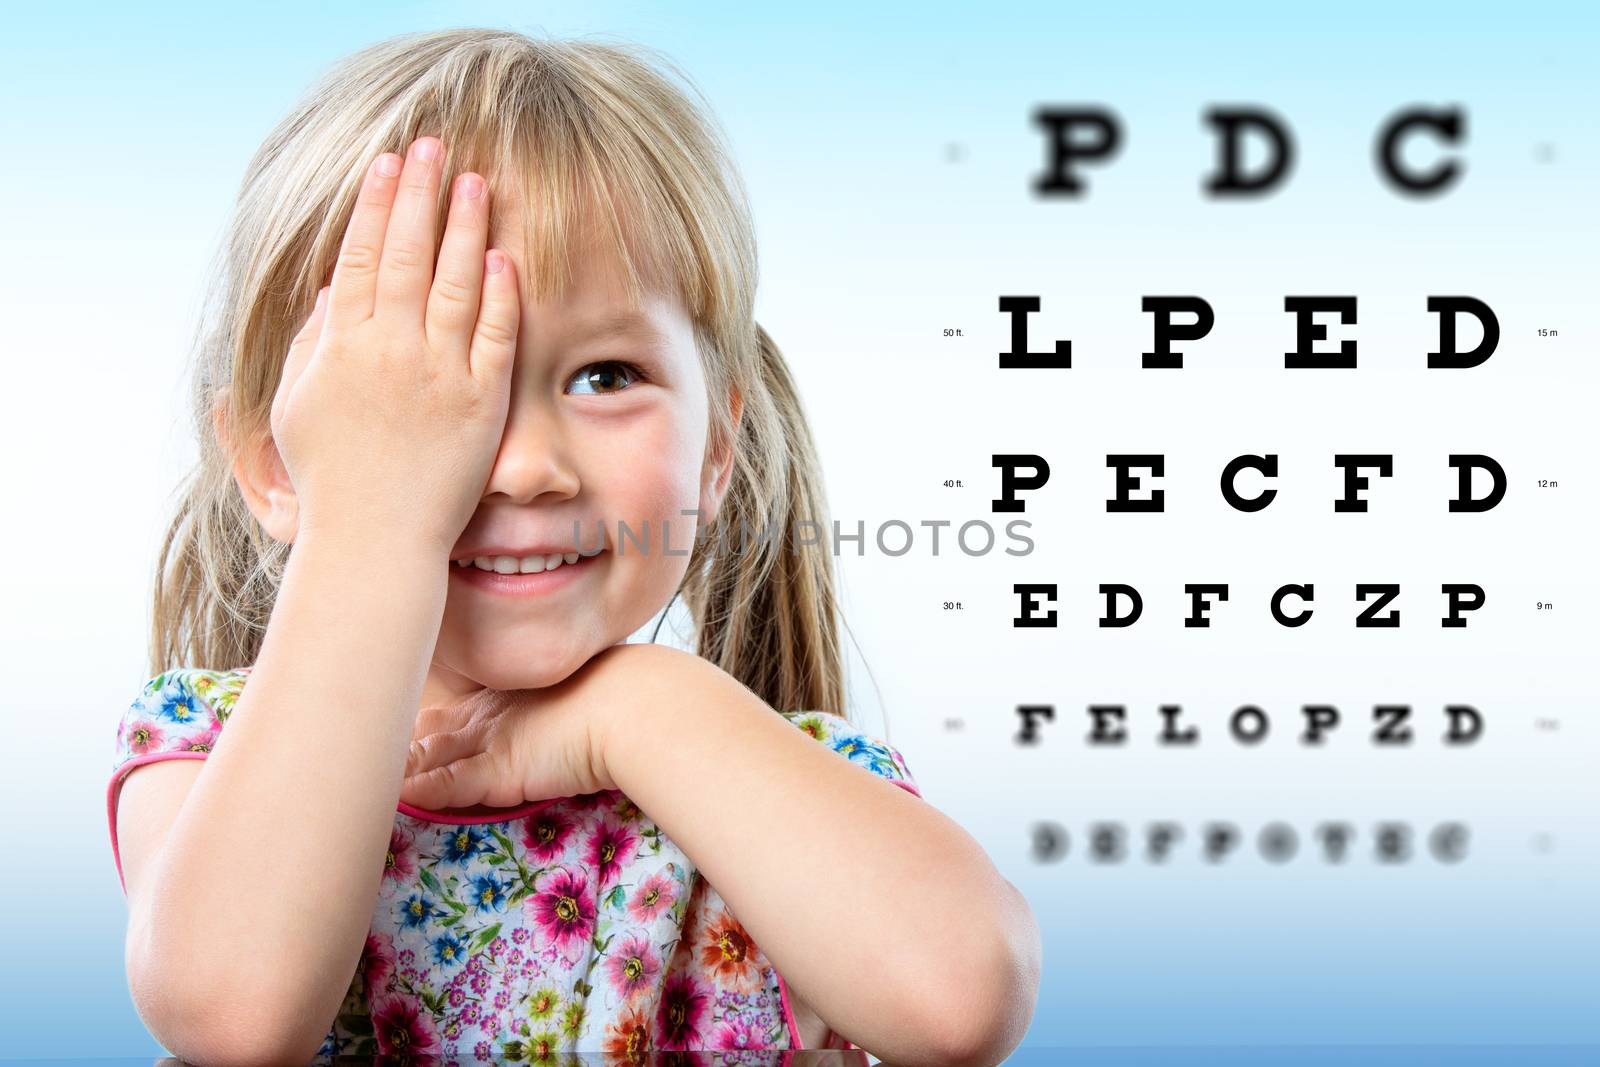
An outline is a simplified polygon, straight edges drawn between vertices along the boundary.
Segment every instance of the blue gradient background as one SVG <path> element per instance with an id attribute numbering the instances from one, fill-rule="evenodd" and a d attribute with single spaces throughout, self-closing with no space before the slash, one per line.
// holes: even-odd
<path id="1" fill-rule="evenodd" d="M 248 156 L 300 91 L 337 56 L 397 32 L 474 23 L 560 34 L 611 33 L 662 48 L 709 94 L 751 188 L 762 257 L 758 316 L 789 354 L 818 434 L 838 519 L 990 518 L 990 452 L 1041 452 L 1053 462 L 1050 493 L 1031 503 L 1035 556 L 844 557 L 858 716 L 903 749 L 929 800 L 966 826 L 1032 902 L 1045 936 L 1045 976 L 1027 1045 L 1573 1043 L 1600 1040 L 1596 895 L 1594 459 L 1597 20 L 1593 5 L 861 5 L 625 4 L 587 2 L 14 7 L 0 49 L 9 223 L 0 275 L 9 351 L 0 422 L 10 493 L 3 721 L 14 761 L 2 781 L 8 962 L 0 971 L 4 1057 L 159 1055 L 129 1001 L 122 963 L 125 912 L 106 836 L 104 793 L 117 717 L 143 681 L 149 583 L 170 492 L 193 454 L 181 420 L 183 355 L 205 268 Z M 1248 854 L 1212 869 L 1186 853 L 1165 868 L 1084 862 L 1086 823 L 1161 818 L 1308 825 L 1323 818 L 1470 821 L 1474 852 L 1465 864 L 1327 865 L 1306 853 L 1279 867 Z M 1291 124 L 1299 156 L 1285 186 L 1263 201 L 1215 204 L 1198 192 L 1216 154 L 1199 114 L 1216 103 L 1263 104 Z M 1465 179 L 1443 198 L 1398 197 L 1373 171 L 1371 142 L 1383 118 L 1411 104 L 1461 104 L 1468 112 Z M 1029 116 L 1042 103 L 1104 104 L 1123 120 L 1124 145 L 1081 203 L 1033 198 L 1045 142 Z M 1297 378 L 1280 367 L 1293 340 L 1287 293 L 1356 293 L 1360 325 L 1328 332 L 1361 341 L 1359 371 Z M 1494 306 L 1504 331 L 1495 359 L 1471 373 L 1424 372 L 1436 319 L 1423 309 L 1428 293 L 1472 293 Z M 1083 704 L 1126 701 L 1135 733 L 1149 736 L 1158 702 L 1183 702 L 1210 736 L 1198 752 L 1086 749 Z M 1203 294 L 1219 320 L 1179 376 L 1137 370 L 1150 329 L 1141 294 Z M 1073 337 L 1072 372 L 998 372 L 1000 293 L 1041 294 L 1032 348 Z M 1166 452 L 1167 517 L 1106 516 L 1104 452 Z M 1515 478 L 1506 502 L 1474 524 L 1444 514 L 1451 450 L 1493 454 Z M 1281 453 L 1280 505 L 1245 522 L 1214 491 L 1221 464 L 1247 450 Z M 1373 515 L 1331 517 L 1334 451 L 1394 451 L 1397 477 L 1373 484 Z M 1351 584 L 1403 582 L 1402 630 L 1354 632 Z M 1365 743 L 1365 708 L 1396 699 L 1416 704 L 1418 744 L 1394 754 Z M 1349 726 L 1324 754 L 1294 748 L 1291 708 L 1316 699 L 1340 704 Z M 1059 581 L 1060 630 L 1012 631 L 1012 581 Z M 1318 582 L 1319 624 L 1288 632 L 1269 623 L 1264 597 L 1287 581 Z M 1435 626 L 1438 581 L 1480 581 L 1492 607 L 1462 633 Z M 1138 584 L 1148 621 L 1122 633 L 1096 630 L 1096 583 Z M 1485 742 L 1459 754 L 1434 743 L 1443 701 L 1474 703 L 1489 719 Z M 1184 581 L 1230 581 L 1234 597 L 1212 632 L 1182 630 Z M 1223 739 L 1224 712 L 1241 702 L 1268 705 L 1276 730 L 1259 750 Z M 1029 824 L 1051 817 L 1073 832 L 1073 852 L 1053 866 L 1029 859 Z M 1015 703 L 1058 704 L 1048 748 L 1015 746 Z M 1555 493 L 1529 492 L 1534 477 L 1561 478 Z M 1524 610 L 1536 598 L 1558 602 L 1548 618 Z M 194 901 L 196 922 L 227 903 Z"/>

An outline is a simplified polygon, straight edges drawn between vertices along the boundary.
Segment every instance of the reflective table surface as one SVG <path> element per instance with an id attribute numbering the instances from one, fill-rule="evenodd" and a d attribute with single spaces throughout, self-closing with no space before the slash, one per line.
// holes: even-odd
<path id="1" fill-rule="evenodd" d="M 1445 1045 L 1125 1046 L 1023 1046 L 1004 1062 L 1017 1067 L 1052 1067 L 1070 1065 L 1125 1067 L 1262 1067 L 1266 1065 L 1382 1067 L 1431 1067 L 1449 1065 L 1528 1067 L 1600 1066 L 1600 1045 L 1562 1045 L 1452 1046 Z M 598 1054 L 564 1053 L 539 1062 L 557 1067 L 859 1067 L 882 1062 L 888 1067 L 925 1067 L 881 1061 L 860 1051 L 806 1050 L 775 1052 L 651 1052 L 634 1061 Z M 170 1057 L 68 1057 L 30 1059 L 0 1058 L 0 1063 L 46 1063 L 66 1067 L 191 1067 L 182 1060 Z M 312 1062 L 320 1064 L 385 1067 L 401 1062 L 393 1058 L 344 1056 Z M 409 1061 L 427 1067 L 444 1067 L 444 1060 L 422 1057 Z M 460 1060 L 460 1067 L 496 1063 L 468 1057 Z"/>

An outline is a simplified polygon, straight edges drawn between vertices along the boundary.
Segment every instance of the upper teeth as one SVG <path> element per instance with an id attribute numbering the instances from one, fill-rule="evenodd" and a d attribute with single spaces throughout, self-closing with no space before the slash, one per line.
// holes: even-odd
<path id="1" fill-rule="evenodd" d="M 606 539 L 604 527 L 599 526 L 600 536 L 594 548 L 586 550 L 515 557 L 506 555 L 494 556 L 479 556 L 474 559 L 463 558 L 455 561 L 460 567 L 475 566 L 482 569 L 504 574 L 519 573 L 535 573 L 556 568 L 565 563 L 575 563 L 579 558 L 595 556 L 605 549 Z"/>
<path id="2" fill-rule="evenodd" d="M 545 555 L 535 555 L 526 557 L 500 556 L 479 556 L 472 560 L 462 559 L 456 561 L 458 566 L 466 567 L 470 565 L 504 574 L 517 573 L 532 573 L 555 569 L 564 563 L 575 563 L 580 557 L 578 552 L 568 552 Z"/>

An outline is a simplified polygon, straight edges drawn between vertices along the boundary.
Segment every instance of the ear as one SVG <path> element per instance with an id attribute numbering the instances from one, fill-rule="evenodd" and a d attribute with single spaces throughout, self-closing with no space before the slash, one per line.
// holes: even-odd
<path id="1" fill-rule="evenodd" d="M 742 416 L 742 395 L 736 387 L 730 387 L 730 405 L 732 413 L 732 430 L 726 444 L 713 455 L 708 455 L 703 474 L 699 506 L 702 515 L 701 522 L 708 525 L 716 515 L 731 481 L 735 446 Z"/>
<path id="2" fill-rule="evenodd" d="M 212 419 L 218 445 L 229 458 L 234 479 L 250 511 L 270 537 L 281 543 L 293 543 L 298 529 L 298 499 L 278 451 L 269 433 L 262 439 L 236 442 L 232 436 L 234 429 L 229 423 L 225 401 L 220 399 L 212 407 Z"/>

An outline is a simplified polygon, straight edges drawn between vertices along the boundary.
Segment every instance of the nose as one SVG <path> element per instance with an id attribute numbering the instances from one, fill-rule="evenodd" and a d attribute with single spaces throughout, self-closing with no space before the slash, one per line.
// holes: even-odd
<path id="1" fill-rule="evenodd" d="M 485 499 L 498 495 L 506 497 L 513 503 L 526 503 L 552 492 L 565 500 L 578 492 L 580 483 L 564 432 L 557 419 L 547 412 L 532 412 L 513 402 L 504 433 L 485 490 Z"/>

